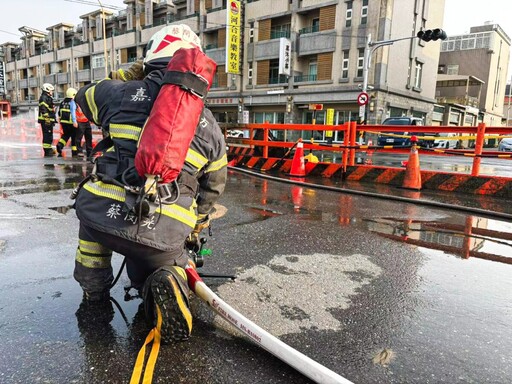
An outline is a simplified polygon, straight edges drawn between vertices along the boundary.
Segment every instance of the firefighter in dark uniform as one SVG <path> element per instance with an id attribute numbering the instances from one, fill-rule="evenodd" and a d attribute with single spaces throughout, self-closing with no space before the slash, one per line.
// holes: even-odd
<path id="1" fill-rule="evenodd" d="M 44 156 L 54 156 L 54 151 L 52 147 L 53 137 L 53 128 L 55 124 L 55 108 L 52 95 L 53 97 L 54 86 L 48 83 L 44 83 L 42 87 L 42 93 L 39 99 L 38 108 L 38 122 L 40 123 L 42 131 L 42 145 L 44 153 Z"/>
<path id="2" fill-rule="evenodd" d="M 227 163 L 224 137 L 211 112 L 205 108 L 189 147 L 184 165 L 177 181 L 178 185 L 174 200 L 163 204 L 150 204 L 149 211 L 143 212 L 140 190 L 146 182 L 135 172 L 134 161 L 138 139 L 160 89 L 167 64 L 177 49 L 199 47 L 199 39 L 187 25 L 167 26 L 150 39 L 144 62 L 145 79 L 127 81 L 106 79 L 98 83 L 87 85 L 79 90 L 75 99 L 88 119 L 108 131 L 109 137 L 96 145 L 103 154 L 95 159 L 95 169 L 90 180 L 79 190 L 75 205 L 76 212 L 80 222 L 79 243 L 76 255 L 74 276 L 84 290 L 84 298 L 90 302 L 108 300 L 113 277 L 111 258 L 113 251 L 125 255 L 127 272 L 133 287 L 141 290 L 147 317 L 155 324 L 157 307 L 162 315 L 161 335 L 163 343 L 188 339 L 192 328 L 192 318 L 188 305 L 189 292 L 184 269 L 189 263 L 184 241 L 196 241 L 201 230 L 209 226 L 209 214 L 224 189 L 227 175 Z"/>
<path id="3" fill-rule="evenodd" d="M 58 111 L 58 119 L 61 125 L 63 132 L 56 147 L 59 157 L 62 157 L 63 148 L 67 145 L 69 139 L 71 142 L 72 157 L 76 157 L 78 154 L 76 139 L 78 124 L 76 114 L 76 105 L 74 100 L 77 90 L 73 88 L 68 88 L 66 92 L 66 96 L 59 106 Z"/>

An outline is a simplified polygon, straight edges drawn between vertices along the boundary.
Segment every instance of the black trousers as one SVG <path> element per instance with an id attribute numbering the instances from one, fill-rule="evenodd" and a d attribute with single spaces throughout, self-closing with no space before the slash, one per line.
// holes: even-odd
<path id="1" fill-rule="evenodd" d="M 57 144 L 57 151 L 61 152 L 63 148 L 67 145 L 68 140 L 72 140 L 71 141 L 72 156 L 77 156 L 76 136 L 77 130 L 72 124 L 61 123 L 61 125 L 63 132 L 59 141 Z"/>
<path id="2" fill-rule="evenodd" d="M 42 133 L 42 142 L 43 150 L 47 153 L 52 152 L 53 135 L 53 131 L 54 123 L 50 123 L 42 122 L 39 124 L 41 125 Z"/>
<path id="3" fill-rule="evenodd" d="M 123 238 L 99 231 L 80 223 L 79 234 L 79 246 L 76 255 L 74 277 L 80 284 L 83 290 L 92 293 L 98 293 L 108 291 L 113 280 L 113 272 L 111 264 L 112 250 L 126 257 L 126 270 L 133 287 L 141 288 L 148 276 L 160 267 L 176 265 L 183 267 L 187 266 L 188 256 L 184 249 L 184 241 L 178 256 L 176 252 L 164 251 L 131 241 Z"/>
<path id="4" fill-rule="evenodd" d="M 82 152 L 84 148 L 82 146 L 82 138 L 84 138 L 85 149 L 87 157 L 91 155 L 93 147 L 92 140 L 92 130 L 90 122 L 78 122 L 78 129 L 76 137 L 76 143 L 78 151 Z"/>

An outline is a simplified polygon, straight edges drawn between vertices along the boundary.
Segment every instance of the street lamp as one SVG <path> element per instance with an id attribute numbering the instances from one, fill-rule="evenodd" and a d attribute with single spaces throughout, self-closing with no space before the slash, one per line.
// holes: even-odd
<path id="1" fill-rule="evenodd" d="M 426 42 L 430 41 L 443 40 L 447 39 L 447 34 L 441 29 L 437 28 L 433 30 L 420 30 L 416 36 L 412 36 L 394 39 L 371 42 L 371 33 L 366 36 L 365 48 L 363 62 L 363 77 L 362 92 L 366 94 L 369 88 L 368 83 L 368 77 L 371 64 L 371 56 L 375 50 L 383 46 L 391 45 L 395 42 L 405 40 L 410 40 L 418 38 Z M 362 105 L 360 108 L 360 114 L 366 121 L 366 105 Z"/>

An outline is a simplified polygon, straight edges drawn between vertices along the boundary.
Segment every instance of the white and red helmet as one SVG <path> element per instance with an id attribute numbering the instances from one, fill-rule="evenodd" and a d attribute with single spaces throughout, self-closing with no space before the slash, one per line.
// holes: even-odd
<path id="1" fill-rule="evenodd" d="M 148 73 L 156 69 L 160 69 L 166 67 L 169 61 L 177 50 L 181 48 L 190 48 L 197 47 L 201 49 L 199 37 L 194 33 L 188 25 L 182 24 L 170 25 L 165 27 L 153 35 L 147 44 L 144 59 L 144 71 Z"/>

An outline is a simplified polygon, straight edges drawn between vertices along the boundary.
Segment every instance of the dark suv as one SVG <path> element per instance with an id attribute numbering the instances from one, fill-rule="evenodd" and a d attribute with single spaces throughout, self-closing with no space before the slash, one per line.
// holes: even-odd
<path id="1" fill-rule="evenodd" d="M 377 141 L 379 146 L 389 145 L 398 146 L 407 146 L 411 145 L 410 138 L 408 137 L 397 137 L 391 135 L 396 135 L 409 136 L 413 135 L 421 137 L 428 135 L 423 133 L 417 132 L 393 132 L 388 134 L 382 134 L 378 135 Z M 424 126 L 422 118 L 413 117 L 392 117 L 384 119 L 382 125 L 411 125 Z M 423 140 L 420 139 L 417 144 L 422 147 L 430 147 L 433 145 L 433 141 Z"/>

